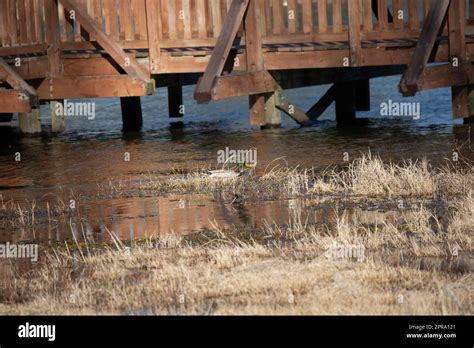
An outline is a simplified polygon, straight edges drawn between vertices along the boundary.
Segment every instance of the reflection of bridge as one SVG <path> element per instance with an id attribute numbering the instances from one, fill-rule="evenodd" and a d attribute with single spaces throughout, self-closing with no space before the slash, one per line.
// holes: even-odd
<path id="1" fill-rule="evenodd" d="M 20 127 L 23 132 L 34 133 L 40 130 L 39 104 L 50 101 L 55 103 L 65 99 L 121 97 L 124 129 L 135 130 L 141 128 L 141 109 L 139 97 L 154 94 L 155 85 L 168 87 L 170 116 L 182 117 L 182 85 L 195 83 L 205 71 L 196 88 L 195 97 L 201 103 L 236 96 L 249 96 L 252 124 L 262 126 L 278 126 L 281 110 L 304 126 L 318 118 L 329 105 L 335 102 L 337 121 L 350 124 L 357 112 L 370 109 L 369 81 L 372 77 L 405 73 L 399 88 L 404 95 L 413 95 L 421 90 L 444 87 L 453 87 L 453 115 L 465 118 L 474 115 L 470 87 L 474 82 L 471 54 L 474 49 L 474 1 L 455 0 L 156 0 L 1 0 L 0 8 L 0 113 L 20 113 Z M 334 84 L 308 112 L 303 112 L 283 96 L 281 89 L 329 83 Z M 53 130 L 60 131 L 65 121 L 53 114 Z"/>

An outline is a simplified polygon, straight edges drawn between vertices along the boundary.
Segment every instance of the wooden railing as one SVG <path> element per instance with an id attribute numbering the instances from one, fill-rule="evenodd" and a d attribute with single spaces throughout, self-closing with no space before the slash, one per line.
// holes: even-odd
<path id="1" fill-rule="evenodd" d="M 430 4 L 431 0 L 258 0 L 261 11 L 260 23 L 264 42 L 291 42 L 292 38 L 311 35 L 322 35 L 317 38 L 332 40 L 347 35 L 349 19 L 349 3 L 358 3 L 362 32 L 390 36 L 390 33 L 404 33 L 411 36 L 419 31 Z M 191 47 L 214 43 L 220 32 L 230 4 L 231 0 L 160 0 L 155 3 L 160 7 L 155 9 L 159 14 L 161 30 L 159 36 L 163 47 Z M 146 41 L 148 37 L 147 27 L 146 0 L 76 0 L 110 37 L 118 41 Z M 0 46 L 30 45 L 44 42 L 46 26 L 44 19 L 44 0 L 0 0 Z M 76 42 L 94 39 L 81 36 L 81 26 L 73 21 L 60 4 L 59 9 L 60 37 L 62 42 Z M 467 14 L 474 20 L 474 5 Z M 399 11 L 404 11 L 401 19 Z"/>
<path id="2" fill-rule="evenodd" d="M 0 46 L 6 47 L 30 45 L 45 42 L 44 4 L 42 0 L 0 0 Z"/>
<path id="3" fill-rule="evenodd" d="M 262 44 L 283 44 L 295 42 L 328 42 L 347 41 L 350 27 L 360 34 L 360 40 L 408 38 L 417 38 L 432 0 L 257 0 L 260 11 L 259 23 L 261 27 Z M 109 37 L 129 47 L 149 49 L 149 30 L 155 31 L 159 49 L 174 48 L 213 47 L 221 31 L 231 0 L 76 0 L 77 4 L 86 10 L 88 14 Z M 44 43 L 48 25 L 45 19 L 44 2 L 50 0 L 0 0 L 0 47 L 25 46 Z M 79 23 L 74 21 L 59 2 L 58 10 L 60 42 L 71 48 L 76 43 L 96 40 L 86 34 Z M 453 0 L 466 1 L 467 17 L 470 24 L 474 19 L 474 0 Z M 350 15 L 350 7 L 357 8 L 356 24 L 349 25 Z M 156 11 L 156 23 L 150 23 L 149 11 Z"/>

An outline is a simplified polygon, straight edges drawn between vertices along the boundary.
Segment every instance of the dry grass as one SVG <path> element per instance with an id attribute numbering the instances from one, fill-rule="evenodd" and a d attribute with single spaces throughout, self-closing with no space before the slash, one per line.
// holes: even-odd
<path id="1" fill-rule="evenodd" d="M 454 204 L 450 210 L 449 221 L 445 228 L 425 207 L 407 213 L 396 223 L 375 220 L 369 222 L 341 210 L 334 220 L 325 225 L 308 225 L 297 213 L 289 225 L 283 227 L 269 224 L 257 231 L 233 230 L 222 230 L 217 226 L 209 232 L 190 236 L 168 236 L 155 240 L 149 239 L 139 245 L 127 246 L 115 238 L 115 248 L 92 254 L 85 250 L 51 253 L 43 266 L 3 286 L 0 313 L 45 314 L 316 314 L 473 314 L 472 291 L 473 282 L 469 258 L 472 254 L 473 210 L 472 195 Z M 336 259 L 325 257 L 324 252 L 332 245 L 363 245 L 366 250 L 363 263 L 351 259 Z M 458 257 L 453 257 L 452 245 L 458 245 L 462 251 Z"/>
<path id="2" fill-rule="evenodd" d="M 465 194 L 474 188 L 474 168 L 456 168 L 451 165 L 436 169 L 430 166 L 427 160 L 416 161 L 406 161 L 400 164 L 388 163 L 383 162 L 379 157 L 374 156 L 369 153 L 360 157 L 349 165 L 346 170 L 328 170 L 315 180 L 313 192 L 320 194 L 326 194 L 343 193 L 370 196 L 424 197 L 428 196 Z"/>
<path id="3" fill-rule="evenodd" d="M 139 185 L 139 190 L 143 192 L 215 193 L 219 193 L 230 198 L 236 197 L 245 198 L 288 198 L 313 194 L 324 195 L 331 194 L 360 195 L 374 197 L 408 197 L 449 196 L 466 194 L 474 188 L 474 168 L 470 166 L 462 166 L 447 165 L 443 168 L 433 168 L 427 160 L 413 161 L 406 161 L 399 164 L 383 162 L 380 158 L 369 153 L 362 156 L 342 169 L 328 169 L 322 172 L 315 169 L 288 168 L 278 166 L 265 171 L 263 175 L 241 178 L 219 179 L 211 178 L 203 172 L 198 172 L 181 176 L 176 176 L 169 179 L 150 182 L 146 181 Z"/>

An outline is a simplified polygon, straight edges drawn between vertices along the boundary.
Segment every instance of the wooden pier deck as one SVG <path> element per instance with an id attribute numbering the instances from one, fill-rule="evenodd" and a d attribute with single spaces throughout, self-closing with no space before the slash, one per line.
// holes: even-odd
<path id="1" fill-rule="evenodd" d="M 336 103 L 336 117 L 340 123 L 352 123 L 357 112 L 370 109 L 370 78 L 381 76 L 403 74 L 400 89 L 402 94 L 408 96 L 427 89 L 450 87 L 453 91 L 453 116 L 468 119 L 474 115 L 474 100 L 471 96 L 474 73 L 472 66 L 474 54 L 474 0 L 457 0 L 0 0 L 0 114 L 19 113 L 24 122 L 23 133 L 34 133 L 41 129 L 38 105 L 82 98 L 122 98 L 124 129 L 137 130 L 141 125 L 140 97 L 154 94 L 155 87 L 168 87 L 170 117 L 181 117 L 182 85 L 196 84 L 195 99 L 200 103 L 237 96 L 249 96 L 251 124 L 266 127 L 278 126 L 281 121 L 280 110 L 302 125 L 312 124 L 332 102 Z M 284 96 L 285 89 L 319 84 L 332 84 L 327 93 L 319 98 L 310 110 L 302 111 Z"/>

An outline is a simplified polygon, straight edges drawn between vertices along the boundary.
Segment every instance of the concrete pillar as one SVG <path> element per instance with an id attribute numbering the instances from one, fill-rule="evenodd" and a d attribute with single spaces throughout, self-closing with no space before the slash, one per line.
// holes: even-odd
<path id="1" fill-rule="evenodd" d="M 276 107 L 277 103 L 277 93 L 269 93 L 265 95 L 265 117 L 266 125 L 261 127 L 264 129 L 269 129 L 280 128 L 282 120 L 281 115 L 281 111 Z"/>
<path id="2" fill-rule="evenodd" d="M 179 118 L 184 116 L 183 98 L 183 94 L 182 85 L 180 79 L 180 75 L 177 74 L 167 75 L 168 89 L 168 93 L 169 115 L 172 118 Z"/>
<path id="3" fill-rule="evenodd" d="M 356 83 L 353 81 L 347 81 L 345 82 L 340 82 L 336 83 L 336 118 L 338 125 L 342 126 L 351 125 L 355 124 L 356 118 Z"/>
<path id="4" fill-rule="evenodd" d="M 65 131 L 66 127 L 66 125 L 65 116 L 61 114 L 56 112 L 57 110 L 57 105 L 59 104 L 63 104 L 63 103 L 62 99 L 57 101 L 51 101 L 50 103 L 51 115 L 51 125 L 52 133 L 61 133 Z"/>
<path id="5" fill-rule="evenodd" d="M 142 129 L 143 123 L 141 103 L 140 97 L 120 97 L 121 104 L 121 108 L 123 125 L 123 132 L 138 132 Z"/>
<path id="6" fill-rule="evenodd" d="M 19 113 L 19 125 L 20 133 L 26 135 L 37 135 L 41 133 L 41 116 L 40 109 L 36 108 L 29 113 Z"/>

